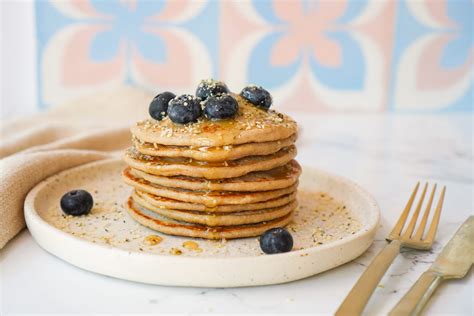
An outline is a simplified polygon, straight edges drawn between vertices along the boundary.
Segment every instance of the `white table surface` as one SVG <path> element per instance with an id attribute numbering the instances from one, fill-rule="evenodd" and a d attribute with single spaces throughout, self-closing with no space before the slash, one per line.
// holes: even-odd
<path id="1" fill-rule="evenodd" d="M 51 255 L 40 248 L 25 229 L 0 252 L 0 315 L 10 315 L 21 313 L 35 314 L 98 313 L 207 313 L 310 313 L 329 314 L 334 312 L 366 266 L 385 243 L 384 239 L 406 201 L 417 179 L 447 185 L 447 195 L 436 242 L 431 252 L 403 251 L 384 277 L 365 310 L 368 315 L 386 314 L 424 270 L 427 269 L 458 227 L 473 211 L 473 116 L 465 114 L 432 116 L 414 115 L 316 115 L 294 115 L 302 128 L 298 159 L 302 164 L 320 168 L 352 179 L 373 194 L 382 209 L 382 222 L 373 246 L 361 257 L 343 266 L 307 279 L 287 284 L 261 287 L 221 289 L 211 288 L 186 288 L 145 285 L 106 277 L 79 269 Z M 427 314 L 439 314 L 474 315 L 472 270 L 464 280 L 447 281 L 439 288 L 425 310 Z"/>

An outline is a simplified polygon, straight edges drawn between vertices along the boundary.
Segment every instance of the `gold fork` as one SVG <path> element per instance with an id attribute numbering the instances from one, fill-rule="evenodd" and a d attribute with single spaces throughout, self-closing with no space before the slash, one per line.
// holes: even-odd
<path id="1" fill-rule="evenodd" d="M 369 299 L 385 273 L 395 258 L 399 253 L 402 246 L 415 249 L 430 249 L 434 240 L 439 222 L 442 207 L 446 189 L 445 185 L 441 192 L 430 227 L 425 237 L 423 237 L 434 197 L 436 189 L 436 184 L 434 185 L 424 213 L 418 228 L 414 234 L 417 221 L 428 187 L 426 182 L 419 201 L 409 223 L 404 232 L 402 231 L 406 223 L 420 184 L 418 182 L 395 226 L 387 238 L 388 243 L 366 269 L 338 309 L 335 315 L 357 315 L 361 314 Z"/>

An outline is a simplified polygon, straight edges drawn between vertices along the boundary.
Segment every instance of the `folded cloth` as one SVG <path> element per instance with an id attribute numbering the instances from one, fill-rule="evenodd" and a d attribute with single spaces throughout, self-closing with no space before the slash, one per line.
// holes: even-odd
<path id="1" fill-rule="evenodd" d="M 153 96 L 145 91 L 128 86 L 121 86 L 101 93 L 78 99 L 34 116 L 8 122 L 1 122 L 0 130 L 0 249 L 19 232 L 25 227 L 23 211 L 24 200 L 29 191 L 37 184 L 46 178 L 66 169 L 90 162 L 115 156 L 130 145 L 130 137 L 129 128 L 133 122 L 146 117 L 148 104 Z"/>

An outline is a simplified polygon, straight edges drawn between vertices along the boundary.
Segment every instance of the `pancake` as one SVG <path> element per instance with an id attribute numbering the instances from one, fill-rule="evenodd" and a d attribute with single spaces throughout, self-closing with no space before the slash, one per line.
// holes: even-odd
<path id="1" fill-rule="evenodd" d="M 141 198 L 145 200 L 152 205 L 159 208 L 175 209 L 180 210 L 198 211 L 207 213 L 214 212 L 224 213 L 229 212 L 233 212 L 257 210 L 282 206 L 288 204 L 296 199 L 296 192 L 284 195 L 267 201 L 238 205 L 234 205 L 230 204 L 226 205 L 218 205 L 211 208 L 204 205 L 180 201 L 154 195 L 143 191 L 136 190 L 134 191 L 139 193 Z"/>
<path id="2" fill-rule="evenodd" d="M 253 172 L 240 177 L 217 180 L 210 180 L 202 178 L 197 178 L 182 176 L 167 177 L 154 175 L 135 169 L 128 167 L 124 172 L 128 173 L 137 178 L 142 178 L 152 183 L 162 186 L 202 191 L 208 190 L 215 191 L 265 191 L 289 187 L 297 181 L 302 169 L 294 159 L 283 166 L 266 171 Z"/>
<path id="3" fill-rule="evenodd" d="M 147 200 L 142 198 L 139 193 L 135 191 L 132 195 L 135 203 L 155 213 L 175 220 L 205 225 L 208 226 L 225 226 L 251 224 L 265 221 L 269 221 L 284 216 L 294 210 L 297 206 L 297 202 L 295 199 L 286 205 L 274 208 L 264 209 L 253 211 L 246 211 L 231 213 L 217 213 L 219 212 L 208 213 L 184 210 L 176 210 L 157 207 L 148 202 Z"/>
<path id="4" fill-rule="evenodd" d="M 273 110 L 263 110 L 253 105 L 238 95 L 234 95 L 239 105 L 239 110 L 237 114 L 234 118 L 228 120 L 212 121 L 202 117 L 195 123 L 182 125 L 174 123 L 167 117 L 160 121 L 155 120 L 151 118 L 137 122 L 131 129 L 131 133 L 143 143 L 154 143 L 164 145 L 189 146 L 195 146 L 199 147 L 208 146 L 222 146 L 243 144 L 257 142 L 265 142 L 283 140 L 298 132 L 296 122 L 286 115 L 277 112 Z"/>
<path id="5" fill-rule="evenodd" d="M 265 142 L 255 142 L 238 145 L 231 145 L 215 147 L 200 147 L 178 146 L 170 146 L 153 143 L 142 143 L 134 136 L 132 140 L 137 151 L 145 155 L 164 157 L 184 157 L 202 161 L 214 162 L 234 160 L 248 156 L 268 155 L 277 152 L 283 148 L 290 146 L 296 141 L 297 135 L 294 134 L 287 138 L 280 140 Z"/>
<path id="6" fill-rule="evenodd" d="M 268 191 L 246 192 L 224 191 L 196 191 L 183 189 L 171 188 L 154 184 L 144 179 L 135 177 L 125 170 L 123 171 L 122 177 L 126 183 L 139 190 L 159 196 L 181 201 L 200 204 L 203 204 L 208 207 L 214 207 L 218 205 L 229 204 L 244 204 L 255 203 L 270 200 L 296 191 L 298 183 L 296 183 L 286 188 Z"/>
<path id="7" fill-rule="evenodd" d="M 183 222 L 174 220 L 154 213 L 141 207 L 135 203 L 131 196 L 125 205 L 128 212 L 133 219 L 142 225 L 157 231 L 167 234 L 181 236 L 202 238 L 211 239 L 228 239 L 248 237 L 258 236 L 267 230 L 272 228 L 285 226 L 292 220 L 292 212 L 282 217 L 270 221 L 253 224 L 228 226 L 220 226 L 212 227 L 196 224 Z"/>
<path id="8" fill-rule="evenodd" d="M 147 173 L 163 176 L 173 176 L 182 175 L 192 177 L 211 179 L 220 179 L 240 177 L 251 172 L 258 171 L 269 170 L 284 165 L 293 159 L 297 155 L 296 148 L 293 144 L 273 154 L 262 156 L 251 156 L 235 160 L 223 162 L 203 162 L 186 158 L 178 158 L 156 157 L 140 154 L 133 147 L 126 151 L 124 158 L 125 161 L 130 167 L 141 170 Z"/>

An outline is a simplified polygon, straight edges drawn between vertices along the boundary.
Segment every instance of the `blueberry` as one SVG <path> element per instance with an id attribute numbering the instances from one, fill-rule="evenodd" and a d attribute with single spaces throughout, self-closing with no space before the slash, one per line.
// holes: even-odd
<path id="1" fill-rule="evenodd" d="M 293 239 L 290 233 L 286 229 L 282 228 L 273 228 L 266 231 L 260 238 L 260 246 L 263 252 L 267 254 L 273 254 L 287 252 L 291 251 L 293 244 Z"/>
<path id="2" fill-rule="evenodd" d="M 169 101 L 175 97 L 175 94 L 174 94 L 170 92 L 164 92 L 159 94 L 154 98 L 150 104 L 149 109 L 149 113 L 151 117 L 157 120 L 161 120 L 167 115 L 168 105 Z"/>
<path id="3" fill-rule="evenodd" d="M 198 86 L 196 92 L 196 96 L 202 99 L 203 101 L 207 99 L 208 97 L 213 96 L 224 93 L 228 93 L 229 91 L 228 87 L 223 82 L 212 79 L 208 79 L 206 80 L 202 80 Z"/>
<path id="4" fill-rule="evenodd" d="M 241 91 L 240 95 L 254 105 L 264 109 L 269 109 L 272 104 L 272 97 L 268 91 L 261 87 L 259 86 L 251 85 L 246 87 Z"/>
<path id="5" fill-rule="evenodd" d="M 200 105 L 201 100 L 191 95 L 181 95 L 170 100 L 168 108 L 168 115 L 173 122 L 181 124 L 185 124 L 191 122 L 196 122 L 202 113 L 201 104 Z"/>
<path id="6" fill-rule="evenodd" d="M 78 216 L 88 214 L 92 208 L 93 204 L 93 199 L 92 195 L 88 192 L 84 190 L 74 190 L 70 191 L 63 195 L 60 201 L 60 205 L 63 212 L 69 215 Z"/>
<path id="7" fill-rule="evenodd" d="M 237 102 L 234 97 L 228 94 L 222 94 L 217 96 L 212 96 L 207 99 L 205 103 L 204 114 L 209 119 L 225 119 L 233 117 L 237 112 L 239 107 Z"/>

